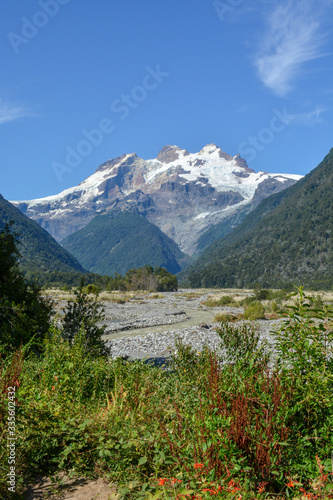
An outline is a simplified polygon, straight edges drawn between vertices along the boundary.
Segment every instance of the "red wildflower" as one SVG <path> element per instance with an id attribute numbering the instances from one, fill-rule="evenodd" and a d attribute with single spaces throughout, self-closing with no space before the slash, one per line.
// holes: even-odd
<path id="1" fill-rule="evenodd" d="M 202 490 L 204 492 L 208 492 L 212 495 L 217 495 L 218 492 L 216 490 L 207 488 Z"/>
<path id="2" fill-rule="evenodd" d="M 228 490 L 232 492 L 233 493 L 237 493 L 235 492 L 240 491 L 240 487 L 238 487 L 236 483 L 232 478 L 228 483 Z"/>
<path id="3" fill-rule="evenodd" d="M 171 483 L 173 484 L 177 483 L 181 483 L 182 481 L 176 478 L 172 478 Z"/>
<path id="4" fill-rule="evenodd" d="M 300 488 L 300 491 L 302 491 L 304 496 L 307 498 L 312 499 L 310 498 L 314 498 L 316 497 L 312 494 L 313 493 L 307 492 L 302 488 Z"/>
<path id="5" fill-rule="evenodd" d="M 159 478 L 159 485 L 161 486 L 165 485 L 163 484 L 169 479 L 165 478 Z"/>
<path id="6" fill-rule="evenodd" d="M 17 381 L 15 381 L 15 383 L 17 386 L 18 388 L 19 386 L 19 382 Z"/>
<path id="7" fill-rule="evenodd" d="M 194 463 L 194 468 L 197 469 L 202 469 L 204 466 L 204 464 L 200 463 L 196 463 L 195 465 Z"/>
<path id="8" fill-rule="evenodd" d="M 52 386 L 52 390 L 55 391 L 55 386 Z"/>
<path id="9" fill-rule="evenodd" d="M 260 482 L 258 486 L 258 490 L 259 494 L 263 493 L 265 491 L 266 485 L 269 483 L 267 482 Z"/>

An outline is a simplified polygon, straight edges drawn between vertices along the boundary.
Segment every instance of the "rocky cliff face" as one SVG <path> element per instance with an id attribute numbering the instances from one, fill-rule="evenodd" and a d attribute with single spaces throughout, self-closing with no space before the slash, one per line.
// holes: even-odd
<path id="1" fill-rule="evenodd" d="M 98 167 L 95 173 L 79 185 L 64 191 L 57 195 L 30 201 L 12 202 L 27 215 L 37 221 L 59 241 L 83 227 L 98 213 L 134 209 L 158 227 L 178 244 L 183 252 L 191 255 L 195 250 L 196 243 L 201 234 L 213 225 L 247 207 L 250 211 L 264 198 L 288 187 L 302 177 L 297 175 L 257 173 L 248 167 L 245 160 L 237 156 L 233 157 L 225 153 L 213 143 L 204 147 L 199 153 L 193 154 L 176 146 L 166 146 L 161 150 L 156 159 L 144 160 L 133 154 L 127 154 L 108 161 Z"/>

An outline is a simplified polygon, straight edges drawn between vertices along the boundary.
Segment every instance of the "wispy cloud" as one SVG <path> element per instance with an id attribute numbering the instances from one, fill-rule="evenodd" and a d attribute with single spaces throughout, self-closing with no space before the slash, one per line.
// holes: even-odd
<path id="1" fill-rule="evenodd" d="M 253 105 L 249 103 L 246 103 L 242 105 L 235 109 L 235 112 L 239 113 L 243 113 L 251 110 L 252 108 L 253 110 Z"/>
<path id="2" fill-rule="evenodd" d="M 304 64 L 309 61 L 317 59 L 326 55 L 324 47 L 327 38 L 323 30 L 322 24 L 332 5 L 331 1 L 319 0 L 315 3 L 311 0 L 288 0 L 281 2 L 268 12 L 267 19 L 267 28 L 262 38 L 258 52 L 255 58 L 255 64 L 259 77 L 265 85 L 279 95 L 284 96 L 293 88 L 293 84 Z"/>
<path id="3" fill-rule="evenodd" d="M 7 102 L 0 98 L 0 125 L 17 120 L 23 118 L 29 117 L 34 118 L 40 116 L 32 110 L 27 107 L 20 105 L 16 105 L 12 103 Z"/>
<path id="4" fill-rule="evenodd" d="M 310 111 L 301 113 L 295 116 L 296 121 L 303 124 L 307 125 L 312 126 L 318 123 L 322 123 L 323 119 L 322 114 L 327 111 L 328 111 L 328 108 L 317 106 L 316 108 Z"/>

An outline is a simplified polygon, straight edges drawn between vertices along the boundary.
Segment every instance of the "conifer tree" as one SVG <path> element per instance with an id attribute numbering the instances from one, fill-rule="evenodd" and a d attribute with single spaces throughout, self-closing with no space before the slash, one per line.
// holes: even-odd
<path id="1" fill-rule="evenodd" d="M 36 283 L 27 283 L 18 265 L 20 256 L 17 246 L 17 237 L 11 233 L 11 224 L 7 224 L 0 232 L 0 351 L 4 353 L 13 348 L 17 348 L 29 342 L 39 350 L 41 349 L 43 340 L 50 327 L 51 317 L 53 312 L 51 302 L 40 295 L 40 289 Z"/>

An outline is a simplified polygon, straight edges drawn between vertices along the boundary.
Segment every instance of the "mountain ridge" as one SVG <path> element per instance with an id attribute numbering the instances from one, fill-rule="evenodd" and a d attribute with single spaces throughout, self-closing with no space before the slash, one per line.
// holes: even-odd
<path id="1" fill-rule="evenodd" d="M 213 144 L 208 144 L 197 153 L 191 153 L 176 146 L 164 146 L 155 159 L 145 160 L 132 153 L 109 160 L 100 165 L 93 174 L 78 185 L 65 190 L 59 194 L 34 200 L 12 202 L 26 214 L 37 221 L 59 241 L 82 228 L 96 215 L 121 210 L 125 211 L 134 209 L 176 242 L 182 251 L 190 255 L 197 253 L 196 245 L 201 235 L 213 225 L 235 214 L 236 221 L 238 211 L 250 211 L 264 198 L 293 184 L 303 176 L 289 174 L 271 174 L 264 172 L 256 172 L 248 167 L 247 162 L 238 155 L 234 156 L 229 155 Z"/>
<path id="2" fill-rule="evenodd" d="M 36 273 L 55 271 L 82 273 L 87 272 L 71 254 L 55 241 L 53 237 L 36 222 L 30 219 L 8 201 L 0 194 L 0 229 L 13 220 L 12 232 L 18 236 L 18 246 L 21 256 L 19 260 L 20 265 L 24 272 L 32 276 Z"/>
<path id="3" fill-rule="evenodd" d="M 175 242 L 168 237 L 159 229 L 142 216 L 134 212 L 111 212 L 104 215 L 97 215 L 83 228 L 65 238 L 61 244 L 87 269 L 91 272 L 103 275 L 124 274 L 130 269 L 143 267 L 147 265 L 158 268 L 162 267 L 173 274 L 177 273 L 188 265 L 193 260 L 181 252 Z"/>

